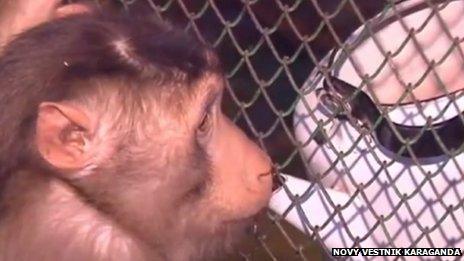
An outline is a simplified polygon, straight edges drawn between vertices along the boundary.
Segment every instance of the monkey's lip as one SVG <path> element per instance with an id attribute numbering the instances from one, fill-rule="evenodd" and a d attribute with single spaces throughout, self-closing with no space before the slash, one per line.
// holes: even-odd
<path id="1" fill-rule="evenodd" d="M 225 225 L 238 225 L 243 224 L 252 223 L 254 219 L 254 216 L 249 216 L 251 217 L 240 218 L 227 220 L 222 222 Z"/>
<path id="2" fill-rule="evenodd" d="M 274 193 L 278 190 L 285 184 L 286 180 L 284 177 L 277 172 L 275 172 L 273 173 L 272 182 L 272 192 Z"/>

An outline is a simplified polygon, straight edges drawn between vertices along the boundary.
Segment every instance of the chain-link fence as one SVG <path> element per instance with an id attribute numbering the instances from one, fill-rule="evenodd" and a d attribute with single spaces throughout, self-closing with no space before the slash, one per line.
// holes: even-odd
<path id="1" fill-rule="evenodd" d="M 314 260 L 330 258 L 330 247 L 464 247 L 464 200 L 463 164 L 464 120 L 462 114 L 464 108 L 463 87 L 464 54 L 461 47 L 464 36 L 464 2 L 458 1 L 409 0 L 404 1 L 334 0 L 329 1 L 307 0 L 121 0 L 120 4 L 130 13 L 149 12 L 182 26 L 216 48 L 222 59 L 229 83 L 224 104 L 225 112 L 269 153 L 281 171 L 310 181 L 304 191 L 297 191 L 286 185 L 283 190 L 291 199 L 288 205 L 276 207 L 278 214 L 270 213 L 268 224 L 259 229 L 253 245 L 239 254 L 241 258 L 251 260 Z M 285 223 L 284 219 L 291 219 L 300 232 Z"/>

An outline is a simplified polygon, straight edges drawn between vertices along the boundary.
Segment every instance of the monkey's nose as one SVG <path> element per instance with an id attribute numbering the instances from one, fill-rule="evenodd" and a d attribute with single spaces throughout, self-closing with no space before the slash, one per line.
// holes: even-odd
<path id="1" fill-rule="evenodd" d="M 270 194 L 272 190 L 272 178 L 274 170 L 272 166 L 270 158 L 260 149 L 255 145 L 256 147 L 253 154 L 248 156 L 246 160 L 248 164 L 248 173 L 246 176 L 247 182 L 247 186 L 250 191 L 253 191 L 261 194 L 265 197 L 267 197 L 267 194 Z"/>

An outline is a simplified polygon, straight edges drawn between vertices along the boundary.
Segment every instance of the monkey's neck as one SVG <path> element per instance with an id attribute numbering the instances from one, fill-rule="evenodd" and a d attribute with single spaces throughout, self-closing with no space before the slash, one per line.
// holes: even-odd
<path id="1" fill-rule="evenodd" d="M 4 261 L 15 260 L 144 260 L 146 256 L 142 248 L 143 244 L 132 237 L 111 220 L 83 201 L 66 182 L 46 176 L 28 172 L 19 172 L 13 174 L 6 186 L 2 200 L 3 209 L 0 218 L 0 260 Z"/>

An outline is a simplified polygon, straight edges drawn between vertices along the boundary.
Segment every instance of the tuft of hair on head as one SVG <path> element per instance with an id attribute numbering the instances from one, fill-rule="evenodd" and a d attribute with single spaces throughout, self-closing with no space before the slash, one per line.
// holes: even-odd
<path id="1" fill-rule="evenodd" d="M 121 57 L 124 60 L 129 64 L 137 68 L 142 69 L 144 65 L 141 63 L 140 58 L 136 58 L 133 52 L 133 48 L 130 44 L 128 39 L 124 39 L 122 38 L 114 41 L 112 44 L 116 51 Z"/>

